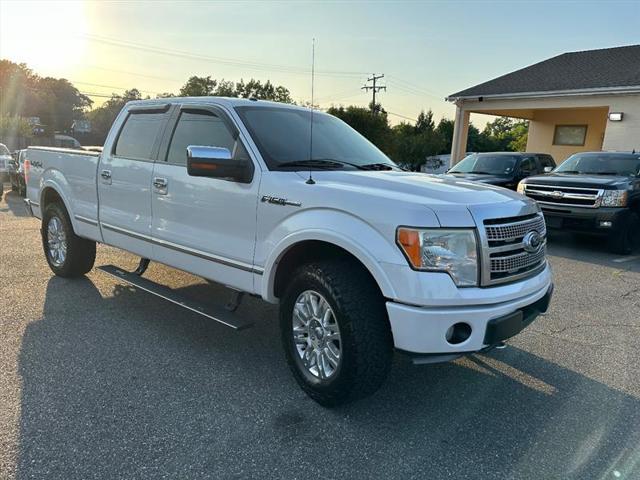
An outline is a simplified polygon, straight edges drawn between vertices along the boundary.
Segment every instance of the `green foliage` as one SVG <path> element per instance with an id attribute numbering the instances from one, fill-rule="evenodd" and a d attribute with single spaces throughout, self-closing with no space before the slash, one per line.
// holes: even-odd
<path id="1" fill-rule="evenodd" d="M 412 170 L 418 170 L 425 161 L 427 157 L 441 153 L 446 143 L 445 139 L 438 131 L 433 120 L 433 112 L 430 110 L 425 113 L 423 110 L 419 115 L 415 125 L 404 123 L 397 125 L 392 129 L 394 137 L 392 157 L 395 161 L 404 165 Z"/>
<path id="2" fill-rule="evenodd" d="M 372 113 L 371 109 L 357 106 L 351 106 L 345 107 L 342 106 L 338 107 L 332 107 L 327 110 L 328 113 L 339 118 L 349 125 L 364 136 L 389 156 L 392 150 L 392 143 L 391 139 L 392 135 L 386 112 L 382 111 L 376 114 Z"/>
<path id="3" fill-rule="evenodd" d="M 126 103 L 130 101 L 142 99 L 141 93 L 136 88 L 127 90 L 121 95 L 114 94 L 99 107 L 89 112 L 86 117 L 91 121 L 92 128 L 92 134 L 93 142 L 102 145 L 115 119 Z"/>
<path id="4" fill-rule="evenodd" d="M 42 123 L 49 126 L 50 130 L 64 131 L 70 128 L 73 120 L 83 118 L 85 112 L 93 103 L 90 98 L 82 94 L 67 79 L 57 79 L 49 77 L 43 78 L 35 74 L 24 64 L 19 64 L 6 60 L 0 60 L 0 116 L 40 117 Z"/>
<path id="5" fill-rule="evenodd" d="M 32 129 L 26 120 L 19 117 L 0 116 L 0 137 L 5 143 L 9 139 L 23 137 L 32 137 Z"/>
<path id="6" fill-rule="evenodd" d="M 218 82 L 209 76 L 205 77 L 191 76 L 179 91 L 179 96 L 187 97 L 192 96 L 209 96 L 213 95 Z"/>
<path id="7" fill-rule="evenodd" d="M 210 76 L 205 77 L 191 76 L 180 90 L 179 96 L 218 96 L 248 98 L 255 98 L 263 100 L 268 100 L 285 103 L 294 103 L 291 97 L 288 89 L 283 86 L 277 86 L 273 84 L 268 80 L 263 83 L 259 80 L 252 79 L 245 83 L 243 79 L 238 82 L 229 81 L 223 79 L 219 81 L 211 78 Z"/>

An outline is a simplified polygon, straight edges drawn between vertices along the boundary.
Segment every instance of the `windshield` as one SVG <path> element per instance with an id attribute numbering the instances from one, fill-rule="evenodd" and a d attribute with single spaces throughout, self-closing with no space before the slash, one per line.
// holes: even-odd
<path id="1" fill-rule="evenodd" d="M 471 173 L 497 175 L 508 175 L 512 174 L 514 170 L 519 157 L 514 155 L 473 154 L 466 157 L 452 168 L 448 173 Z"/>
<path id="2" fill-rule="evenodd" d="M 269 168 L 284 168 L 283 164 L 294 162 L 310 161 L 310 137 L 311 115 L 310 111 L 290 108 L 268 107 L 235 107 L 237 111 L 251 135 Z M 391 160 L 369 141 L 341 120 L 328 114 L 314 112 L 313 121 L 313 154 L 311 159 L 319 162 L 309 164 L 309 168 L 355 168 L 382 164 L 397 168 Z M 326 161 L 339 162 L 333 164 Z"/>
<path id="3" fill-rule="evenodd" d="M 607 175 L 626 176 L 637 175 L 640 171 L 640 154 L 611 153 L 602 152 L 598 153 L 588 153 L 574 154 L 556 168 L 555 172 L 559 173 L 576 174 L 584 174 Z"/>
<path id="4" fill-rule="evenodd" d="M 8 149 L 4 144 L 0 144 L 0 155 L 6 156 L 4 155 L 10 155 L 10 151 Z"/>

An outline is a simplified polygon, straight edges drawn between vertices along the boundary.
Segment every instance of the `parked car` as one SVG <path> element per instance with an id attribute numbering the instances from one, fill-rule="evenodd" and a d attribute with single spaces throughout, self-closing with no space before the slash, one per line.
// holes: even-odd
<path id="1" fill-rule="evenodd" d="M 0 143 L 0 199 L 3 193 L 4 182 L 8 181 L 8 173 L 9 163 L 12 159 L 11 153 L 8 149 L 4 144 Z"/>
<path id="2" fill-rule="evenodd" d="M 519 184 L 518 191 L 537 201 L 541 206 L 548 228 L 574 231 L 582 233 L 600 235 L 608 237 L 609 248 L 615 253 L 624 254 L 630 253 L 634 246 L 640 245 L 640 153 L 632 152 L 585 152 L 572 155 L 551 173 L 527 178 Z"/>
<path id="3" fill-rule="evenodd" d="M 26 149 L 15 152 L 15 155 L 9 163 L 8 174 L 12 190 L 22 196 L 26 196 L 26 184 L 24 176 L 24 160 L 26 156 Z"/>
<path id="4" fill-rule="evenodd" d="M 453 178 L 447 180 L 401 170 L 371 143 L 336 117 L 296 106 L 254 100 L 201 97 L 129 102 L 115 120 L 102 153 L 30 147 L 28 151 L 28 208 L 42 220 L 42 240 L 47 262 L 56 276 L 75 277 L 87 273 L 94 265 L 97 243 L 106 243 L 142 257 L 138 270 L 129 273 L 116 266 L 99 267 L 119 279 L 231 327 L 244 328 L 253 321 L 233 312 L 245 292 L 279 305 L 281 339 L 293 375 L 305 392 L 322 405 L 335 405 L 371 394 L 380 386 L 390 369 L 394 347 L 421 363 L 447 361 L 461 355 L 488 349 L 519 333 L 548 307 L 553 288 L 551 273 L 545 257 L 545 225 L 537 203 L 519 194 Z M 227 309 L 199 305 L 161 285 L 141 277 L 150 259 L 229 286 L 235 293 Z"/>
<path id="5" fill-rule="evenodd" d="M 433 174 L 442 174 L 446 172 L 451 166 L 451 154 L 440 154 L 427 157 L 425 163 L 420 167 L 420 171 L 424 173 Z M 475 152 L 466 152 L 465 157 L 474 153 Z"/>
<path id="6" fill-rule="evenodd" d="M 450 169 L 447 174 L 460 178 L 503 187 L 515 190 L 520 180 L 529 176 L 551 171 L 556 165 L 552 156 L 547 154 L 509 152 L 492 152 L 490 153 L 476 153 L 466 157 Z"/>

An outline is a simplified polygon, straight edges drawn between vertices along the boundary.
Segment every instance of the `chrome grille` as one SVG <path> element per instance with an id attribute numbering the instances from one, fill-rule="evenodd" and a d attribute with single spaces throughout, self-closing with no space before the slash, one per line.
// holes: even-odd
<path id="1" fill-rule="evenodd" d="M 530 266 L 539 264 L 539 262 L 545 258 L 545 248 L 543 247 L 536 253 L 523 252 L 513 255 L 505 256 L 503 257 L 491 258 L 491 273 L 507 273 L 530 267 Z"/>
<path id="2" fill-rule="evenodd" d="M 545 255 L 546 251 L 546 230 L 544 218 L 541 213 L 520 217 L 499 219 L 484 219 L 484 226 L 488 249 L 485 253 L 485 273 L 483 277 L 483 285 L 490 285 L 517 280 L 535 274 L 543 268 L 546 263 Z M 531 247 L 525 244 L 525 238 L 527 234 L 534 231 L 539 234 L 541 241 L 539 248 L 533 252 L 526 249 Z"/>
<path id="3" fill-rule="evenodd" d="M 565 206 L 574 206 L 590 208 L 596 208 L 600 206 L 601 199 L 603 195 L 603 190 L 590 188 L 584 188 L 560 186 L 531 184 L 525 184 L 524 194 L 542 204 Z"/>
<path id="4" fill-rule="evenodd" d="M 546 230 L 544 218 L 540 216 L 535 216 L 534 218 L 508 224 L 504 225 L 485 225 L 488 241 L 498 241 L 511 240 L 522 237 L 531 230 L 537 230 L 542 236 L 546 235 Z"/>

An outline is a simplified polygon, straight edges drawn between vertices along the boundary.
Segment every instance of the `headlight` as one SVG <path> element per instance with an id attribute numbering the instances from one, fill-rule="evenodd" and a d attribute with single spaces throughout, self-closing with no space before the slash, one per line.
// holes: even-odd
<path id="1" fill-rule="evenodd" d="M 457 286 L 478 286 L 478 258 L 475 231 L 470 229 L 417 229 L 401 227 L 397 231 L 397 242 L 412 267 L 417 270 L 445 272 L 449 274 Z"/>
<path id="2" fill-rule="evenodd" d="M 627 205 L 628 193 L 626 190 L 605 190 L 600 205 L 604 207 L 623 207 Z"/>
<path id="3" fill-rule="evenodd" d="M 518 184 L 517 189 L 517 193 L 519 193 L 524 195 L 525 193 L 525 183 L 522 181 L 521 180 Z"/>

